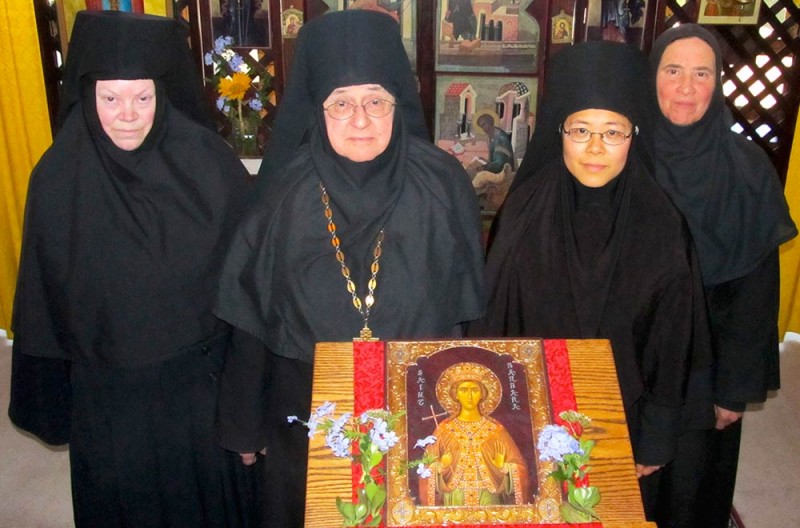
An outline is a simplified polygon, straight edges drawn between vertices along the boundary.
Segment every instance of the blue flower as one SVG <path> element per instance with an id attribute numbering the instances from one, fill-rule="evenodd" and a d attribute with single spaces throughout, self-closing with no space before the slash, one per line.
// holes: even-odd
<path id="1" fill-rule="evenodd" d="M 341 417 L 333 421 L 326 436 L 326 444 L 332 451 L 335 456 L 345 458 L 350 456 L 350 447 L 351 441 L 346 436 L 344 432 L 344 427 L 352 415 L 349 413 L 344 413 Z"/>
<path id="2" fill-rule="evenodd" d="M 255 111 L 259 111 L 263 108 L 263 104 L 262 103 L 259 99 L 255 98 L 250 100 L 248 104 L 249 107 Z"/>
<path id="3" fill-rule="evenodd" d="M 218 110 L 223 111 L 224 108 L 226 103 L 226 99 L 222 97 L 218 97 L 216 101 L 216 106 Z"/>
<path id="4" fill-rule="evenodd" d="M 298 417 L 293 415 L 287 417 L 288 423 L 292 423 L 298 421 L 300 421 Z"/>
<path id="5" fill-rule="evenodd" d="M 221 36 L 216 39 L 214 43 L 214 53 L 220 54 L 229 46 L 233 43 L 233 38 L 229 36 Z"/>
<path id="6" fill-rule="evenodd" d="M 331 450 L 335 457 L 348 458 L 350 455 L 350 441 L 340 429 L 337 433 L 332 429 L 326 436 L 326 444 Z"/>
<path id="7" fill-rule="evenodd" d="M 229 63 L 231 68 L 234 72 L 236 72 L 240 71 L 241 66 L 245 63 L 243 59 L 240 55 L 236 54 L 234 54 L 234 56 L 230 59 Z"/>
<path id="8" fill-rule="evenodd" d="M 335 410 L 335 403 L 326 401 L 315 410 L 311 414 L 307 424 L 309 430 L 308 437 L 311 438 L 315 435 L 321 420 L 333 414 Z"/>
<path id="9" fill-rule="evenodd" d="M 540 433 L 537 444 L 537 448 L 540 453 L 539 459 L 543 461 L 553 461 L 562 462 L 564 455 L 571 454 L 584 454 L 577 439 L 574 438 L 564 427 L 555 425 L 547 425 Z"/>
<path id="10" fill-rule="evenodd" d="M 436 437 L 433 435 L 428 436 L 428 437 L 418 440 L 415 445 L 415 448 L 423 448 L 428 445 L 430 445 L 436 442 Z"/>
<path id="11" fill-rule="evenodd" d="M 316 414 L 319 418 L 326 416 L 331 415 L 335 412 L 335 408 L 336 404 L 333 402 L 326 401 L 316 409 L 312 414 Z"/>
<path id="12" fill-rule="evenodd" d="M 204 56 L 204 60 L 205 64 L 209 66 L 213 64 L 213 57 L 211 53 L 212 52 L 207 52 Z"/>

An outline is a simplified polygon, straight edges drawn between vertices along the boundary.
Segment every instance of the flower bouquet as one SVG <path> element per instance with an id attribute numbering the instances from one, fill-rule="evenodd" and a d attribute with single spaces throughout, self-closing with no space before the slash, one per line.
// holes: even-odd
<path id="1" fill-rule="evenodd" d="M 561 517 L 568 523 L 580 523 L 600 521 L 594 509 L 600 500 L 600 492 L 598 487 L 589 485 L 589 458 L 595 443 L 591 440 L 582 439 L 583 430 L 592 422 L 587 416 L 575 411 L 564 411 L 558 415 L 567 425 L 546 425 L 538 437 L 537 448 L 540 454 L 540 460 L 554 462 L 556 467 L 549 475 L 564 485 L 567 496 L 567 503 L 561 506 Z"/>
<path id="2" fill-rule="evenodd" d="M 392 414 L 385 410 L 373 409 L 366 411 L 356 418 L 350 413 L 344 413 L 337 418 L 334 417 L 335 403 L 326 402 L 312 412 L 307 422 L 295 416 L 288 416 L 289 423 L 300 422 L 309 428 L 308 436 L 311 438 L 320 430 L 326 435 L 326 444 L 337 457 L 350 458 L 353 464 L 360 468 L 360 476 L 359 483 L 354 494 L 356 500 L 346 501 L 336 497 L 337 508 L 342 516 L 345 526 L 379 526 L 382 519 L 382 512 L 386 497 L 384 476 L 380 467 L 385 454 L 400 440 L 394 430 L 395 424 L 402 414 Z"/>
<path id="3" fill-rule="evenodd" d="M 213 75 L 207 80 L 217 90 L 216 108 L 225 117 L 226 123 L 222 128 L 223 134 L 227 130 L 230 142 L 240 155 L 254 156 L 262 153 L 263 142 L 259 137 L 259 130 L 263 120 L 275 104 L 275 93 L 272 83 L 274 71 L 274 63 L 265 66 L 258 61 L 265 52 L 255 49 L 249 54 L 241 55 L 232 48 L 233 38 L 229 36 L 221 36 L 215 40 L 213 49 L 205 54 L 204 59 L 205 65 L 213 67 Z"/>

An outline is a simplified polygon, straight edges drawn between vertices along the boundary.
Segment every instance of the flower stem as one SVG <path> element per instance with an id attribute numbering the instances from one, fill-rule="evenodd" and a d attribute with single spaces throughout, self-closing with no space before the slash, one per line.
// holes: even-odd
<path id="1" fill-rule="evenodd" d="M 242 102 L 241 100 L 237 100 L 238 111 L 239 125 L 240 131 L 243 136 L 245 131 L 244 126 L 242 112 Z"/>

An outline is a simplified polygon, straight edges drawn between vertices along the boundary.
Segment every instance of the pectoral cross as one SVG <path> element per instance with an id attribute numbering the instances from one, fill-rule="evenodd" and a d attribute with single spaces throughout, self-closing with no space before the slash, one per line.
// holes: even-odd
<path id="1" fill-rule="evenodd" d="M 442 416 L 447 416 L 448 412 L 436 413 L 432 405 L 430 405 L 431 416 L 425 416 L 420 420 L 425 421 L 433 419 L 436 427 L 438 427 L 438 422 L 437 417 Z"/>
<path id="2" fill-rule="evenodd" d="M 354 341 L 378 341 L 378 337 L 373 337 L 371 329 L 365 324 L 363 328 L 361 329 L 359 337 L 355 338 L 354 337 Z"/>

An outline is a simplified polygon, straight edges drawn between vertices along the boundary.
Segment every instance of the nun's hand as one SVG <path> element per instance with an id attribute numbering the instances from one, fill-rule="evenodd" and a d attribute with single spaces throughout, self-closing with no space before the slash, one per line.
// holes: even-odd
<path id="1" fill-rule="evenodd" d="M 266 455 L 266 447 L 257 453 L 252 452 L 250 453 L 240 453 L 241 458 L 244 465 L 249 466 L 254 464 L 257 460 L 257 454 Z"/>
<path id="2" fill-rule="evenodd" d="M 659 470 L 663 466 L 648 466 L 640 464 L 636 464 L 636 472 L 637 478 L 648 476 L 654 473 Z"/>
<path id="3" fill-rule="evenodd" d="M 741 419 L 743 415 L 743 412 L 732 411 L 715 405 L 716 421 L 716 430 L 722 430 Z"/>

